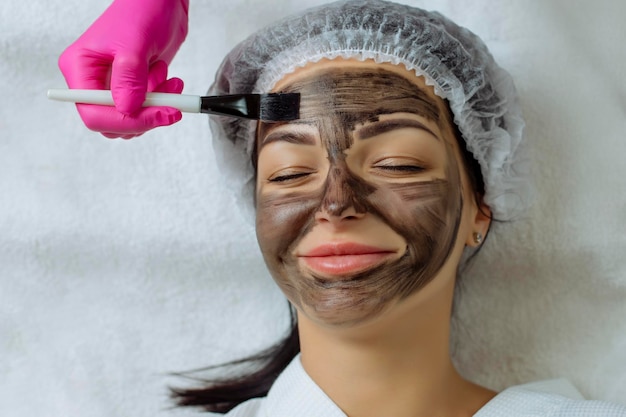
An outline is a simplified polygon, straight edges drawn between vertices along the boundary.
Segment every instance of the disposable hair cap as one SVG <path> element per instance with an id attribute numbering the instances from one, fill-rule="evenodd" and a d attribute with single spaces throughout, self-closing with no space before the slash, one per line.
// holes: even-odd
<path id="1" fill-rule="evenodd" d="M 281 78 L 306 64 L 324 59 L 342 58 L 401 64 L 424 78 L 438 96 L 447 100 L 467 148 L 480 164 L 485 186 L 485 200 L 497 220 L 510 220 L 520 216 L 530 204 L 532 192 L 526 147 L 522 134 L 524 124 L 515 88 L 510 75 L 498 66 L 482 41 L 467 29 L 460 27 L 440 14 L 381 0 L 348 0 L 319 6 L 279 21 L 255 33 L 234 48 L 225 58 L 210 89 L 209 94 L 233 94 L 270 91 Z M 256 121 L 211 116 L 210 123 L 219 164 L 241 192 L 240 198 L 253 210 L 254 174 L 251 157 L 255 142 Z"/>

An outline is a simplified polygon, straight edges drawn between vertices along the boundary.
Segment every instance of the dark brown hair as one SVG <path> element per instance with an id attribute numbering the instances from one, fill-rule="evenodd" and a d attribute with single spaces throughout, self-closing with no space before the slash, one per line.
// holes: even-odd
<path id="1" fill-rule="evenodd" d="M 290 324 L 286 337 L 269 348 L 249 357 L 219 365 L 183 373 L 175 374 L 199 382 L 204 386 L 193 388 L 170 388 L 171 395 L 177 406 L 190 406 L 199 407 L 207 411 L 221 413 L 226 413 L 239 404 L 249 399 L 266 396 L 271 386 L 277 377 L 300 351 L 300 347 L 296 317 L 293 309 L 290 305 Z M 194 376 L 196 373 L 209 370 L 223 370 L 227 374 L 233 374 L 230 370 L 243 367 L 244 371 L 227 378 L 204 379 Z"/>

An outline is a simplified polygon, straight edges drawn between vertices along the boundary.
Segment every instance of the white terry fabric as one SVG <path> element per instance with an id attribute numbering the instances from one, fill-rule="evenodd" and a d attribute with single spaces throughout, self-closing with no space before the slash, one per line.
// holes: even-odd
<path id="1" fill-rule="evenodd" d="M 626 417 L 626 406 L 600 401 L 585 401 L 580 394 L 567 380 L 559 380 L 541 381 L 509 388 L 500 393 L 476 413 L 473 417 Z M 291 417 L 296 416 L 319 417 L 347 417 L 307 374 L 302 366 L 299 354 L 278 378 L 270 390 L 267 397 L 247 401 L 226 414 L 227 417 Z"/>
<path id="2" fill-rule="evenodd" d="M 626 406 L 602 401 L 579 399 L 583 397 L 572 393 L 571 384 L 564 380 L 553 380 L 527 384 L 509 388 L 500 393 L 475 414 L 474 417 L 626 417 Z M 560 392 L 567 392 L 574 395 L 573 397 L 563 396 Z"/>

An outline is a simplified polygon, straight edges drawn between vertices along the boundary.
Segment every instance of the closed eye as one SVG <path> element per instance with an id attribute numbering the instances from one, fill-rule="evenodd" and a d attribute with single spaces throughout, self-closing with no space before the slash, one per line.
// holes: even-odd
<path id="1" fill-rule="evenodd" d="M 302 178 L 303 178 L 311 174 L 311 172 L 301 172 L 297 173 L 293 173 L 281 175 L 277 175 L 273 176 L 268 179 L 269 182 L 280 183 L 282 183 L 296 180 Z"/>
<path id="2" fill-rule="evenodd" d="M 429 170 L 428 166 L 418 159 L 414 157 L 398 156 L 391 157 L 385 157 L 372 161 L 369 170 L 371 174 L 382 178 L 397 179 L 404 179 L 415 178 L 421 175 L 425 172 Z"/>
<path id="3" fill-rule="evenodd" d="M 416 173 L 424 171 L 426 169 L 424 163 L 416 158 L 398 157 L 385 157 L 373 162 L 372 167 L 374 169 L 399 173 L 403 172 L 410 173 Z"/>
<path id="4" fill-rule="evenodd" d="M 389 171 L 408 172 L 421 172 L 425 170 L 425 168 L 421 166 L 413 165 L 375 165 L 374 168 L 376 168 L 385 170 Z"/>

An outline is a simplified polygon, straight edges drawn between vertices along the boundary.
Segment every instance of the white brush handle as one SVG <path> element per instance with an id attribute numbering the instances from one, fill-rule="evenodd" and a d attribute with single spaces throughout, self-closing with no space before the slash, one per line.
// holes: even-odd
<path id="1" fill-rule="evenodd" d="M 70 89 L 49 89 L 47 93 L 48 98 L 54 100 L 78 103 L 114 106 L 113 98 L 110 90 L 92 90 Z M 183 112 L 200 113 L 201 98 L 200 96 L 165 93 L 148 93 L 142 107 L 157 106 L 163 106 L 176 108 Z"/>

